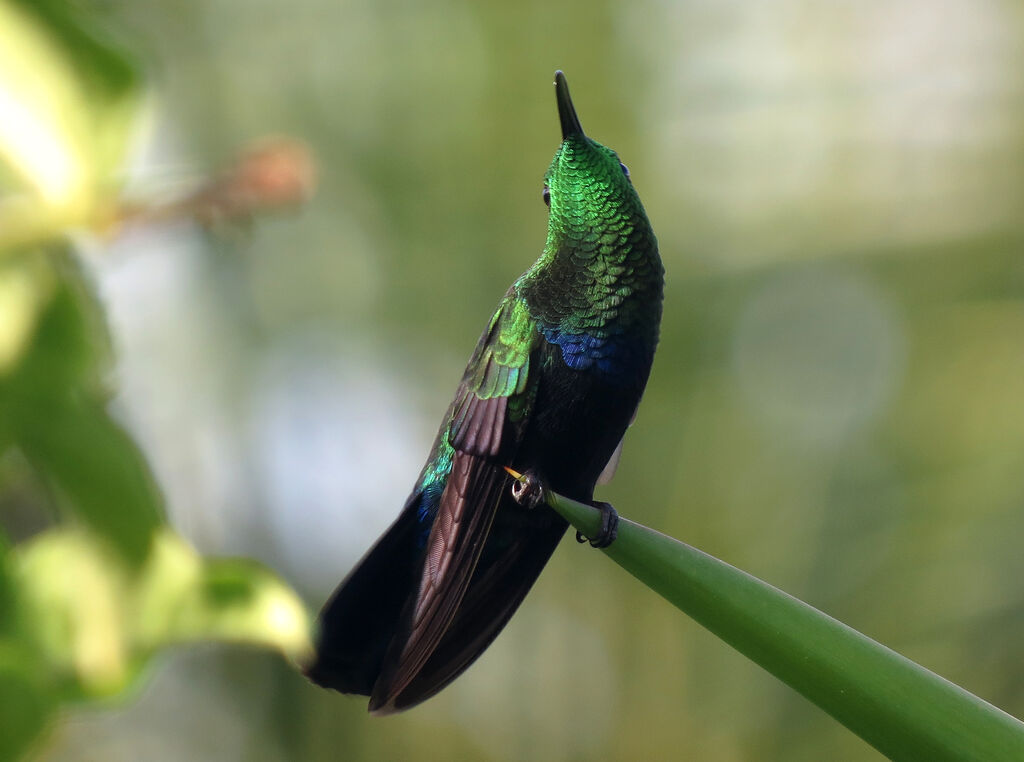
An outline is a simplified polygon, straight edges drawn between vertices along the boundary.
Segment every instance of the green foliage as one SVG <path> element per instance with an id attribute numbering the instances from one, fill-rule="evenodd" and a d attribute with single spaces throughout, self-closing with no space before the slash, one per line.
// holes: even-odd
<path id="1" fill-rule="evenodd" d="M 713 557 L 641 525 L 621 519 L 618 538 L 605 552 L 610 558 L 726 642 L 808 698 L 893 760 L 974 760 L 978 762 L 1010 762 L 1024 758 L 1024 723 L 797 599 Z M 598 510 L 549 492 L 547 502 L 582 532 L 591 536 L 600 529 Z"/>
<path id="2" fill-rule="evenodd" d="M 74 227 L 104 228 L 119 206 L 117 185 L 141 94 L 134 66 L 95 32 L 79 22 L 70 4 L 50 0 L 40 3 L 0 2 L 0 261 L 0 512 L 12 502 L 28 500 L 32 519 L 26 522 L 24 507 L 0 518 L 0 759 L 14 759 L 33 742 L 62 703 L 102 700 L 122 694 L 156 651 L 172 644 L 208 639 L 268 645 L 296 658 L 308 647 L 308 616 L 298 597 L 268 570 L 246 561 L 202 559 L 165 525 L 162 499 L 146 461 L 134 441 L 109 414 L 103 380 L 110 361 L 102 311 L 65 235 Z M 12 545 L 3 531 L 20 540 Z"/>
<path id="3" fill-rule="evenodd" d="M 272 646 L 298 657 L 306 649 L 305 611 L 292 592 L 268 571 L 252 563 L 239 560 L 204 560 L 166 528 L 160 531 L 144 566 L 137 570 L 97 541 L 92 534 L 78 530 L 47 531 L 17 551 L 14 565 L 23 615 L 47 664 L 53 666 L 62 698 L 78 700 L 115 695 L 125 690 L 151 653 L 170 644 L 212 639 Z"/>
<path id="4" fill-rule="evenodd" d="M 137 565 L 147 557 L 151 536 L 162 520 L 162 503 L 146 464 L 133 442 L 107 414 L 99 379 L 101 342 L 89 322 L 98 315 L 98 306 L 86 293 L 80 276 L 72 267 L 62 267 L 63 275 L 55 275 L 57 284 L 18 365 L 0 383 L 0 395 L 11 438 L 37 472 L 52 484 L 70 514 L 76 514 L 116 546 L 123 555 Z"/>
<path id="5" fill-rule="evenodd" d="M 79 20 L 74 4 L 58 0 L 42 2 L 15 2 L 7 0 L 0 4 L 0 27 L 3 44 L 0 48 L 0 89 L 4 94 L 5 113 L 0 121 L 0 151 L 4 166 L 0 178 L 9 177 L 13 181 L 0 212 L 3 231 L 1 241 L 8 252 L 16 243 L 34 243 L 58 235 L 70 225 L 98 225 L 115 209 L 117 184 L 136 119 L 141 89 L 134 67 L 121 53 Z"/>

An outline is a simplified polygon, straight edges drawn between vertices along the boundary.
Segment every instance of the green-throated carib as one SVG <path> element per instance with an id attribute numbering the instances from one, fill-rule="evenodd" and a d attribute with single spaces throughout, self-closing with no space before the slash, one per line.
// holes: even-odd
<path id="1" fill-rule="evenodd" d="M 388 713 L 406 709 L 434 695 L 467 668 L 497 636 L 526 595 L 567 528 L 567 523 L 506 473 L 505 466 L 528 475 L 530 485 L 542 484 L 576 500 L 592 501 L 595 484 L 615 468 L 621 440 L 637 409 L 654 357 L 662 309 L 663 271 L 655 236 L 624 164 L 616 154 L 583 134 L 563 73 L 555 72 L 555 88 L 563 140 L 546 175 L 543 196 L 550 209 L 547 242 L 539 259 L 509 288 L 473 352 L 425 466 L 398 518 L 337 589 L 320 614 L 316 656 L 306 673 L 318 684 L 347 693 L 368 695 L 372 712 Z M 591 543 L 600 546 L 613 540 L 616 520 L 612 507 L 602 503 L 605 531 Z"/>

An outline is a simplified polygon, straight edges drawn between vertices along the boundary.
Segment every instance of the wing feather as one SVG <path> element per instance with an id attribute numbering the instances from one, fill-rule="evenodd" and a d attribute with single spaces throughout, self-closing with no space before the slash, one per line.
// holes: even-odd
<path id="1" fill-rule="evenodd" d="M 420 670 L 444 635 L 465 593 L 486 539 L 507 475 L 499 467 L 484 463 L 477 456 L 457 452 L 441 503 L 427 543 L 427 548 L 417 596 L 410 599 L 412 608 L 406 628 L 393 642 L 371 696 L 370 711 L 383 714 L 394 710 L 393 702 Z"/>
<path id="2" fill-rule="evenodd" d="M 511 480 L 502 468 L 516 448 L 517 429 L 508 425 L 508 398 L 535 388 L 527 384 L 531 355 L 540 337 L 525 305 L 510 293 L 492 320 L 474 352 L 449 412 L 448 437 L 454 452 L 451 469 L 427 540 L 418 589 L 410 598 L 402 618 L 403 624 L 392 640 L 370 698 L 370 710 L 380 714 L 399 710 L 397 699 L 415 682 L 415 693 L 433 694 L 464 667 L 432 669 L 440 677 L 425 680 L 419 676 L 425 665 L 429 663 L 456 618 L 487 541 L 498 506 Z M 507 615 L 486 639 L 485 646 L 507 619 Z M 458 663 L 469 663 L 458 653 Z"/>
<path id="3" fill-rule="evenodd" d="M 472 664 L 497 636 L 518 608 L 538 577 L 564 533 L 567 524 L 555 515 L 550 524 L 538 526 L 520 534 L 512 543 L 493 552 L 487 547 L 467 590 L 445 634 L 416 676 L 394 701 L 396 711 L 408 708 L 436 694 Z M 502 514 L 499 508 L 498 521 Z"/>

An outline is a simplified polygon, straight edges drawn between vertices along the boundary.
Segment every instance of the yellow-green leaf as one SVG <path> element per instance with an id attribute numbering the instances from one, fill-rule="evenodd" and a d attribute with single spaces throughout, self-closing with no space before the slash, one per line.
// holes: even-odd
<path id="1" fill-rule="evenodd" d="M 116 186 L 138 111 L 140 81 L 124 55 L 74 14 L 74 6 L 65 2 L 0 0 L 0 230 L 0 244 L 10 246 L 55 235 L 70 226 L 100 223 L 110 203 L 112 188 Z"/>
<path id="2" fill-rule="evenodd" d="M 138 573 L 97 536 L 82 529 L 53 529 L 14 550 L 14 578 L 25 620 L 30 627 L 27 637 L 37 646 L 45 664 L 66 697 L 112 696 L 125 690 L 154 651 L 172 644 L 205 640 L 252 644 L 275 649 L 295 660 L 302 659 L 310 649 L 310 617 L 299 597 L 271 571 L 253 562 L 224 559 L 205 560 L 169 529 L 160 532 L 145 566 Z"/>

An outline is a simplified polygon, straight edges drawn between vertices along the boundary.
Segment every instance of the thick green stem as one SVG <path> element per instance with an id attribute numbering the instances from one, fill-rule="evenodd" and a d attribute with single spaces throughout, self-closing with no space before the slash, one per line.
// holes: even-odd
<path id="1" fill-rule="evenodd" d="M 691 547 L 641 525 L 621 519 L 617 540 L 604 551 L 610 558 L 706 628 L 820 707 L 871 745 L 894 760 L 963 760 L 1019 762 L 1024 759 L 1024 723 L 827 615 L 756 578 Z M 548 492 L 546 502 L 589 537 L 599 530 L 599 510 Z"/>

